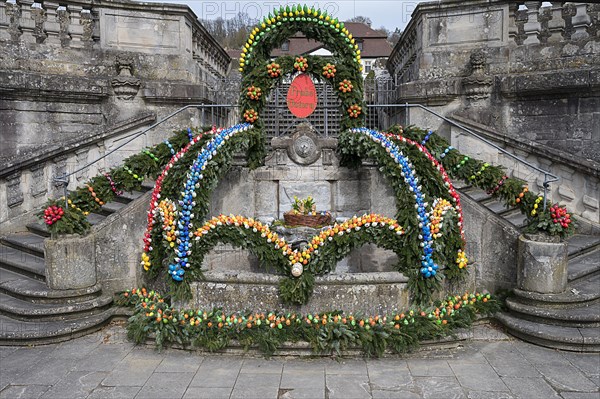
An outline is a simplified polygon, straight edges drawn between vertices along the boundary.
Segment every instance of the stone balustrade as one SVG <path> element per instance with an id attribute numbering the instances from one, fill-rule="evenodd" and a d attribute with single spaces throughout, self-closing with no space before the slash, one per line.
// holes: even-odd
<path id="1" fill-rule="evenodd" d="M 515 2 L 503 1 L 471 1 L 467 2 L 451 0 L 443 2 L 426 2 L 417 5 L 410 21 L 388 59 L 388 68 L 399 84 L 409 82 L 423 77 L 432 71 L 423 71 L 423 64 L 418 61 L 419 52 L 451 46 L 461 46 L 472 47 L 479 42 L 486 42 L 487 46 L 503 46 L 539 44 L 550 45 L 561 42 L 570 42 L 600 37 L 600 4 L 587 3 L 526 1 Z"/>
<path id="2" fill-rule="evenodd" d="M 157 54 L 185 55 L 196 60 L 198 69 L 203 70 L 222 79 L 227 73 L 231 59 L 225 51 L 199 22 L 195 14 L 186 6 L 171 4 L 150 4 L 120 1 L 102 1 L 82 0 L 54 2 L 50 1 L 36 2 L 29 0 L 1 0 L 0 5 L 0 40 L 23 43 L 36 43 L 78 49 L 94 48 L 127 50 Z"/>
<path id="3" fill-rule="evenodd" d="M 543 146 L 538 145 L 525 139 L 516 140 L 491 130 L 487 127 L 472 122 L 467 119 L 457 116 L 453 118 L 462 125 L 476 132 L 485 138 L 494 141 L 508 152 L 559 177 L 559 182 L 550 184 L 548 194 L 548 204 L 559 203 L 567 206 L 570 211 L 581 219 L 580 232 L 597 235 L 600 231 L 600 164 L 588 161 L 573 162 L 570 154 Z M 475 138 L 457 127 L 451 127 L 449 140 L 452 146 L 464 153 L 495 165 L 501 165 L 506 168 L 508 176 L 523 179 L 529 186 L 530 190 L 536 193 L 544 193 L 544 175 L 537 171 Z"/>

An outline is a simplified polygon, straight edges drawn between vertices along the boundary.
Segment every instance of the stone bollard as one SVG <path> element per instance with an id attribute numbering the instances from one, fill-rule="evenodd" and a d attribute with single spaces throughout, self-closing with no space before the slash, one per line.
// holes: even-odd
<path id="1" fill-rule="evenodd" d="M 46 273 L 47 283 L 49 288 L 58 290 L 87 288 L 96 284 L 95 253 L 95 246 L 93 234 L 83 237 L 76 235 L 66 235 L 55 238 L 49 238 L 45 240 Z"/>
<path id="2" fill-rule="evenodd" d="M 565 292 L 567 285 L 567 273 L 568 257 L 567 242 L 541 235 L 526 235 L 519 236 L 517 275 L 517 287 L 522 290 L 546 294 Z"/>

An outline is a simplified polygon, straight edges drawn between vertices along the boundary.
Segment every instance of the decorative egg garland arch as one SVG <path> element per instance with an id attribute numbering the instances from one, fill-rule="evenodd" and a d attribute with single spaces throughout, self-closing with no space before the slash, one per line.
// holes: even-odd
<path id="1" fill-rule="evenodd" d="M 438 265 L 433 258 L 435 234 L 431 223 L 437 209 L 428 209 L 427 199 L 439 201 L 445 198 L 434 198 L 423 191 L 413 165 L 398 146 L 400 142 L 416 147 L 437 170 L 439 179 L 443 178 L 442 184 L 448 187 L 447 198 L 456 204 L 444 205 L 444 213 L 449 209 L 456 211 L 461 238 L 455 265 L 453 261 L 446 265 L 450 277 L 458 277 L 466 265 L 462 227 L 462 215 L 458 198 L 443 168 L 424 146 L 382 133 L 359 127 L 362 123 L 362 81 L 359 51 L 343 24 L 319 11 L 304 6 L 281 9 L 253 30 L 240 62 L 240 69 L 243 73 L 241 97 L 240 101 L 243 118 L 255 124 L 243 123 L 223 130 L 213 131 L 214 136 L 206 143 L 190 167 L 179 202 L 164 200 L 159 203 L 160 187 L 154 191 L 142 260 L 145 270 L 155 269 L 160 262 L 151 262 L 152 242 L 162 236 L 167 253 L 172 248 L 169 258 L 169 273 L 175 282 L 174 290 L 176 296 L 183 297 L 189 292 L 189 283 L 182 278 L 188 269 L 193 277 L 202 277 L 200 268 L 204 254 L 216 243 L 202 243 L 204 234 L 197 234 L 211 222 L 194 231 L 193 219 L 198 207 L 194 199 L 203 177 L 203 172 L 222 148 L 226 148 L 232 137 L 241 133 L 247 142 L 249 165 L 255 167 L 261 164 L 264 157 L 264 130 L 260 112 L 266 103 L 264 95 L 286 76 L 294 72 L 307 73 L 314 78 L 323 79 L 339 87 L 339 95 L 342 105 L 342 132 L 340 142 L 349 135 L 360 135 L 385 150 L 403 178 L 395 183 L 407 187 L 414 199 L 418 231 L 412 231 L 414 244 L 418 232 L 420 267 L 418 274 L 406 264 L 398 269 L 408 275 L 413 297 L 422 302 L 428 298 L 432 290 L 439 289 Z M 309 258 L 313 248 L 282 254 L 281 259 L 272 256 L 275 252 L 267 237 L 267 242 L 258 242 L 252 252 L 264 260 L 275 261 L 286 276 L 280 286 L 282 298 L 291 303 L 303 303 L 310 297 L 315 275 L 329 271 L 338 259 L 329 259 L 324 267 Z M 322 41 L 333 50 L 334 58 L 310 57 L 281 57 L 271 62 L 268 57 L 272 49 L 297 31 L 302 31 L 309 37 Z M 222 228 L 210 229 L 219 241 L 244 246 L 219 233 Z M 171 167 L 182 157 L 176 153 L 161 176 L 161 183 Z M 363 227 L 353 218 L 346 233 L 352 233 Z M 404 233 L 396 220 L 386 219 L 379 215 L 367 215 L 376 218 L 385 219 L 388 226 L 394 225 Z M 365 240 L 386 248 L 386 243 L 376 237 Z M 192 249 L 195 245 L 198 249 L 195 260 Z M 289 256 L 289 262 L 282 262 L 285 256 Z M 340 228 L 336 224 L 330 231 Z M 333 29 L 339 36 L 331 35 Z M 395 252 L 402 258 L 396 246 Z M 240 216 L 229 216 L 237 220 Z M 162 233 L 156 227 L 162 226 Z"/>
<path id="2" fill-rule="evenodd" d="M 265 155 L 265 144 L 264 127 L 261 113 L 266 103 L 266 96 L 270 90 L 294 73 L 307 73 L 314 79 L 327 81 L 335 89 L 341 102 L 340 109 L 342 117 L 340 123 L 341 130 L 362 126 L 364 118 L 362 71 L 360 51 L 354 39 L 342 22 L 322 11 L 306 5 L 296 5 L 277 8 L 259 23 L 251 32 L 242 50 L 239 69 L 242 74 L 240 105 L 242 121 L 252 123 L 258 128 L 257 133 L 251 138 L 249 152 L 249 167 L 255 167 L 261 165 Z M 332 52 L 332 57 L 327 59 L 316 56 L 282 56 L 272 61 L 271 52 L 297 32 L 302 32 L 306 37 L 323 43 L 325 47 Z"/>
<path id="3" fill-rule="evenodd" d="M 184 282 L 183 275 L 189 271 L 193 279 L 201 276 L 200 268 L 203 256 L 213 247 L 215 243 L 202 243 L 202 234 L 197 234 L 203 227 L 196 229 L 192 222 L 195 212 L 207 204 L 195 203 L 196 189 L 202 187 L 203 175 L 220 166 L 209 162 L 219 155 L 218 149 L 227 149 L 235 139 L 244 138 L 246 133 L 253 128 L 250 124 L 240 124 L 227 129 L 216 130 L 203 134 L 207 140 L 190 167 L 181 197 L 178 202 L 161 198 L 160 186 L 156 186 L 153 193 L 148 228 L 142 262 L 145 269 L 157 271 L 163 259 L 151 263 L 153 248 L 161 244 L 154 242 L 160 235 L 162 244 L 169 254 L 169 273 L 175 281 L 174 290 L 178 297 L 184 297 L 189 288 L 189 279 Z M 294 303 L 303 303 L 310 297 L 314 281 L 314 275 L 330 271 L 339 259 L 334 256 L 325 261 L 324 268 L 319 257 L 309 259 L 313 251 L 309 249 L 287 253 L 290 262 L 283 262 L 286 257 L 258 256 L 263 260 L 274 261 L 275 265 L 284 275 L 280 287 L 282 298 Z M 427 292 L 436 287 L 436 275 L 438 266 L 433 262 L 432 254 L 433 232 L 431 228 L 434 217 L 430 218 L 426 208 L 427 204 L 417 200 L 417 209 L 422 227 L 421 231 L 422 265 L 420 274 L 411 273 L 412 267 L 408 262 L 399 266 L 399 270 L 408 275 L 414 291 L 421 297 L 427 297 Z M 329 245 L 322 239 L 331 237 L 330 241 L 348 232 L 347 239 L 364 225 L 377 220 L 380 225 L 393 226 L 392 233 L 403 235 L 403 242 L 387 237 L 387 242 L 378 236 L 351 244 L 355 246 L 372 242 L 384 248 L 392 249 L 400 256 L 398 244 L 405 244 L 404 229 L 394 220 L 378 215 L 366 215 L 360 218 L 354 218 L 341 227 L 335 226 L 327 230 L 336 234 L 322 237 L 318 247 L 325 245 L 321 251 L 336 247 L 337 241 Z M 348 133 L 366 138 L 377 146 L 385 149 L 385 156 L 401 165 L 405 179 L 417 198 L 423 198 L 412 165 L 392 141 L 393 135 L 388 135 L 366 129 L 354 129 Z M 269 243 L 268 228 L 264 234 L 267 242 L 259 242 L 251 251 L 257 255 L 277 253 L 279 243 Z M 174 156 L 158 179 L 161 183 L 170 176 L 168 172 L 183 158 L 182 154 L 199 141 L 197 135 L 188 146 Z M 416 148 L 425 155 L 424 159 L 443 170 L 440 165 L 433 162 L 433 158 L 423 146 L 397 136 L 398 141 Z M 228 235 L 219 235 L 219 229 L 215 229 L 218 241 L 230 243 L 236 246 L 243 246 L 242 242 L 232 241 Z M 304 274 L 294 275 L 293 270 L 299 260 L 308 265 Z M 450 270 L 461 271 L 467 263 L 465 258 L 454 268 L 452 264 L 446 266 Z M 445 236 L 452 234 L 446 222 Z M 444 180 L 452 195 L 453 190 L 448 180 Z M 427 285 L 418 288 L 418 280 Z M 458 257 L 464 256 L 461 245 Z M 431 213 L 435 216 L 437 210 L 435 205 Z M 445 208 L 453 208 L 447 200 Z M 211 187 L 214 183 L 203 181 Z M 210 226 L 210 220 L 202 226 Z M 438 214 L 443 214 L 445 210 L 440 209 Z M 204 192 L 204 197 L 208 199 L 208 193 Z M 372 219 L 365 222 L 364 218 Z"/>

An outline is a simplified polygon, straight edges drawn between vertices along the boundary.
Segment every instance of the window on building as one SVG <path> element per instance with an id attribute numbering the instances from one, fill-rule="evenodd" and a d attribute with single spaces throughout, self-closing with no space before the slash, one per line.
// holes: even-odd
<path id="1" fill-rule="evenodd" d="M 363 51 L 363 41 L 359 41 L 357 42 L 358 48 L 361 51 Z"/>
<path id="2" fill-rule="evenodd" d="M 290 44 L 289 40 L 286 40 L 286 41 L 282 43 L 281 48 L 282 51 L 289 51 L 289 44 Z"/>
<path id="3" fill-rule="evenodd" d="M 364 69 L 365 73 L 369 73 L 372 69 L 372 62 L 370 61 L 365 61 L 365 67 Z"/>

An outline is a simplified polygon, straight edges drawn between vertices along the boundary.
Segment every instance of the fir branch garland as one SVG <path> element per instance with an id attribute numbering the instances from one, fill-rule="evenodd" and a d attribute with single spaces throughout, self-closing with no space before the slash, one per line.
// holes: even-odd
<path id="1" fill-rule="evenodd" d="M 273 355 L 284 342 L 309 342 L 314 353 L 340 356 L 347 348 L 360 348 L 368 356 L 380 357 L 387 349 L 398 354 L 416 349 L 421 341 L 450 336 L 457 328 L 468 328 L 479 316 L 490 316 L 500 310 L 500 302 L 488 293 L 467 293 L 451 296 L 426 306 L 409 308 L 402 312 L 386 315 L 369 315 L 351 314 L 338 310 L 303 315 L 290 312 L 270 312 L 242 310 L 228 314 L 221 310 L 177 309 L 171 307 L 169 298 L 163 298 L 159 293 L 142 288 L 129 290 L 118 295 L 117 304 L 133 308 L 134 313 L 127 323 L 128 338 L 139 344 L 153 338 L 157 348 L 161 349 L 175 344 L 215 351 L 223 349 L 235 340 L 246 348 L 257 348 L 268 356 Z"/>

